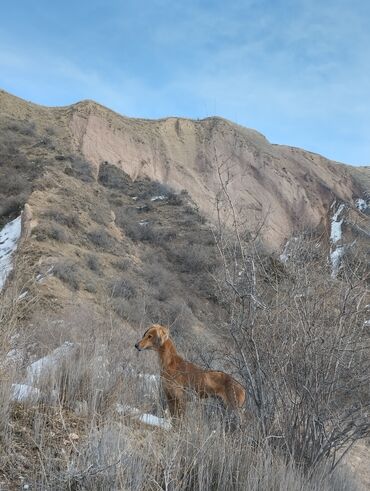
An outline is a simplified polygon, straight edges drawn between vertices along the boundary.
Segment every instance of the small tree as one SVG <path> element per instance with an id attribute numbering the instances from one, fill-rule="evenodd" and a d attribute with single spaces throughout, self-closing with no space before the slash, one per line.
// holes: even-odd
<path id="1" fill-rule="evenodd" d="M 364 278 L 359 276 L 359 267 L 351 277 L 349 267 L 342 281 L 330 279 L 326 252 L 318 237 L 303 235 L 297 237 L 289 261 L 285 264 L 264 254 L 257 243 L 263 222 L 254 233 L 246 233 L 245 221 L 239 214 L 228 190 L 230 176 L 227 160 L 218 166 L 220 192 L 215 200 L 219 223 L 214 237 L 223 263 L 215 277 L 219 298 L 228 311 L 227 328 L 234 342 L 235 350 L 227 355 L 244 380 L 248 390 L 250 403 L 263 439 L 281 447 L 287 455 L 311 471 L 324 459 L 330 458 L 333 469 L 352 444 L 369 433 L 370 425 L 367 412 L 369 407 L 369 370 L 368 333 L 365 321 L 366 286 Z"/>

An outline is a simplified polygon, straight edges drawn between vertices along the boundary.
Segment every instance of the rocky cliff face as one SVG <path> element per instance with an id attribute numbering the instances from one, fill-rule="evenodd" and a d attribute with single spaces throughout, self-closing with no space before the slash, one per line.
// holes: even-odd
<path id="1" fill-rule="evenodd" d="M 67 150 L 79 153 L 92 164 L 92 175 L 96 178 L 103 163 L 107 162 L 123 170 L 134 180 L 143 177 L 165 183 L 178 191 L 186 189 L 202 212 L 212 220 L 216 216 L 216 201 L 222 185 L 226 185 L 236 209 L 252 229 L 264 222 L 262 234 L 265 244 L 271 250 L 277 250 L 297 229 L 316 227 L 320 225 L 328 231 L 328 211 L 334 199 L 354 203 L 355 199 L 364 197 L 370 173 L 368 168 L 357 169 L 328 160 L 321 156 L 300 149 L 270 144 L 262 134 L 217 117 L 200 120 L 169 118 L 155 121 L 129 118 L 117 114 L 92 101 L 84 101 L 65 108 L 44 108 L 21 100 L 4 92 L 0 92 L 1 115 L 17 119 L 37 121 L 41 126 L 56 128 L 59 145 Z"/>
<path id="2" fill-rule="evenodd" d="M 328 160 L 318 155 L 295 148 L 270 144 L 263 135 L 220 118 L 209 118 L 199 121 L 171 118 L 155 121 L 130 119 L 118 115 L 92 102 L 83 102 L 71 107 L 69 125 L 75 147 L 94 165 L 96 174 L 102 162 L 106 161 L 122 169 L 134 179 L 140 176 L 145 176 L 168 184 L 177 190 L 186 189 L 203 212 L 210 218 L 215 216 L 215 203 L 222 184 L 226 184 L 238 212 L 244 216 L 252 228 L 264 221 L 265 226 L 263 231 L 265 242 L 272 250 L 277 248 L 298 228 L 325 225 L 329 207 L 335 198 L 353 202 L 354 198 L 362 196 L 361 185 L 353 179 L 349 167 Z"/>

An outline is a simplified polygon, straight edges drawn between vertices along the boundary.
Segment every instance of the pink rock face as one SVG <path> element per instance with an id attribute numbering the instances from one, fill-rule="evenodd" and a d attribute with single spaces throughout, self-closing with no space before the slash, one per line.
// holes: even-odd
<path id="1" fill-rule="evenodd" d="M 295 148 L 270 144 L 264 136 L 253 130 L 242 127 L 220 118 L 209 118 L 199 121 L 171 118 L 155 121 L 125 118 L 92 102 L 84 102 L 74 106 L 70 119 L 70 127 L 74 144 L 95 167 L 97 176 L 101 162 L 106 161 L 121 168 L 133 179 L 143 176 L 166 183 L 178 191 L 186 189 L 205 215 L 212 219 L 216 217 L 216 198 L 220 197 L 220 209 L 226 221 L 230 210 L 224 195 L 220 191 L 223 184 L 227 184 L 227 189 L 238 215 L 247 221 L 251 230 L 263 223 L 262 237 L 269 249 L 278 249 L 297 228 L 316 226 L 321 223 L 327 227 L 328 209 L 334 197 L 344 200 L 351 200 L 352 196 L 360 193 L 346 167 L 314 154 Z"/>

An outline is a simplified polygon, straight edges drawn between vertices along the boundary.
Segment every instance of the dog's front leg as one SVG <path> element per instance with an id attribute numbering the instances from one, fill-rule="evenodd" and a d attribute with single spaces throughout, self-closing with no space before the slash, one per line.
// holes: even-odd
<path id="1" fill-rule="evenodd" d="M 183 396 L 178 394 L 174 394 L 172 391 L 166 390 L 165 392 L 166 394 L 168 407 L 171 415 L 174 418 L 179 419 L 183 416 L 185 409 L 185 401 Z"/>

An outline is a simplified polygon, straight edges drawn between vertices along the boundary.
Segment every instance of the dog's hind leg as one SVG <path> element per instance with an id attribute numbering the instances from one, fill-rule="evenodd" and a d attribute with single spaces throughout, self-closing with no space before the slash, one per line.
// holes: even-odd
<path id="1" fill-rule="evenodd" d="M 226 410 L 226 425 L 228 430 L 233 431 L 240 427 L 242 422 L 237 396 L 233 387 L 232 384 L 227 384 L 224 390 L 219 394 L 225 406 Z"/>

